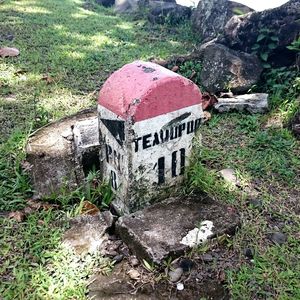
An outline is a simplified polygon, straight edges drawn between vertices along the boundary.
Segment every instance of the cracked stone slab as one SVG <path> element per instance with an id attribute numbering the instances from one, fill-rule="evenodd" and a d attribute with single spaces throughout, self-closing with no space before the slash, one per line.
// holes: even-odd
<path id="1" fill-rule="evenodd" d="M 208 239 L 226 233 L 233 234 L 236 228 L 239 224 L 239 218 L 238 214 L 228 207 L 205 196 L 195 195 L 187 198 L 170 198 L 139 211 L 119 218 L 116 224 L 116 231 L 122 239 L 139 259 L 151 260 L 155 263 L 160 264 L 169 256 L 175 257 L 180 255 L 185 251 L 198 244 L 203 243 Z"/>
<path id="2" fill-rule="evenodd" d="M 107 239 L 106 231 L 113 225 L 114 220 L 113 215 L 108 211 L 103 212 L 94 215 L 82 215 L 75 218 L 71 221 L 71 228 L 67 230 L 64 234 L 63 239 L 63 244 L 69 248 L 73 249 L 77 254 L 92 253 L 98 250 L 104 243 Z"/>
<path id="3" fill-rule="evenodd" d="M 31 178 L 35 192 L 40 197 L 49 196 L 63 188 L 70 190 L 76 189 L 83 181 L 85 168 L 84 164 L 86 163 L 88 170 L 91 153 L 97 153 L 99 146 L 95 141 L 99 139 L 97 123 L 96 124 L 97 116 L 96 110 L 82 110 L 78 113 L 61 119 L 51 123 L 35 131 L 30 137 L 26 147 L 26 160 L 29 164 L 29 174 Z M 77 142 L 80 138 L 80 143 L 75 145 L 74 138 Z M 75 127 L 76 133 L 75 138 L 73 130 Z M 84 147 L 84 143 L 87 143 L 87 147 Z"/>
<path id="4" fill-rule="evenodd" d="M 218 98 L 218 103 L 215 104 L 214 107 L 218 112 L 228 112 L 234 110 L 243 111 L 245 110 L 251 113 L 266 113 L 268 110 L 268 94 L 262 93 L 258 93 L 254 94 L 250 94 L 240 95 L 229 98 Z"/>

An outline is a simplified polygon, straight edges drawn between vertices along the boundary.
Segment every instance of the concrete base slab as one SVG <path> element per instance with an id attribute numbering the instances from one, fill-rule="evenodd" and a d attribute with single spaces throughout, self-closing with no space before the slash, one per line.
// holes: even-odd
<path id="1" fill-rule="evenodd" d="M 116 231 L 122 239 L 139 259 L 146 259 L 158 264 L 162 263 L 168 256 L 176 257 L 180 255 L 186 250 L 199 244 L 203 243 L 208 239 L 226 233 L 233 234 L 239 223 L 239 217 L 233 210 L 207 197 L 195 195 L 187 198 L 170 198 L 161 202 L 126 216 L 121 217 L 116 224 Z"/>
<path id="2" fill-rule="evenodd" d="M 30 166 L 30 175 L 36 195 L 39 197 L 49 196 L 53 193 L 59 192 L 62 188 L 70 190 L 76 189 L 82 182 L 89 168 L 91 169 L 91 162 L 97 161 L 99 150 L 99 141 L 97 121 L 97 115 L 95 110 L 84 110 L 74 115 L 66 117 L 43 127 L 33 133 L 30 137 L 26 147 L 26 159 Z M 76 129 L 75 134 L 72 129 Z"/>

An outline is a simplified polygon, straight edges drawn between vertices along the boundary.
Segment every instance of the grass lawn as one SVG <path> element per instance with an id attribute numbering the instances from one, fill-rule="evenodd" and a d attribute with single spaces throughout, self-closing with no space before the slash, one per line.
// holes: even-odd
<path id="1" fill-rule="evenodd" d="M 32 194 L 32 187 L 21 167 L 24 156 L 24 146 L 29 133 L 48 122 L 73 113 L 83 108 L 95 106 L 98 90 L 109 75 L 124 64 L 139 59 L 147 60 L 153 57 L 163 59 L 175 54 L 185 54 L 192 48 L 194 40 L 188 25 L 177 27 L 149 26 L 144 20 L 125 18 L 114 14 L 112 10 L 95 5 L 92 1 L 70 0 L 2 0 L 0 4 L 0 46 L 17 47 L 21 54 L 15 58 L 0 58 L 0 275 L 0 298 L 7 299 L 86 299 L 88 276 L 96 269 L 106 274 L 112 267 L 111 262 L 96 255 L 77 256 L 64 248 L 60 243 L 62 233 L 68 225 L 68 219 L 77 214 L 80 200 L 89 198 L 81 190 L 74 194 L 61 195 L 55 202 L 60 205 L 59 209 L 49 209 L 31 213 L 21 222 L 6 218 L 7 212 L 23 209 Z M 299 74 L 294 72 L 279 86 L 277 81 L 279 73 L 269 75 L 268 88 L 271 94 L 271 112 L 263 116 L 240 114 L 213 114 L 213 118 L 202 127 L 203 145 L 196 149 L 195 160 L 186 183 L 188 188 L 204 191 L 216 198 L 227 203 L 240 212 L 242 219 L 241 228 L 227 246 L 239 257 L 238 267 L 226 270 L 226 282 L 233 299 L 300 299 L 300 203 L 300 145 L 286 128 L 282 127 L 296 110 L 299 104 L 296 98 L 299 93 Z M 230 167 L 237 171 L 241 183 L 239 189 L 228 186 L 217 176 L 217 171 Z M 285 233 L 288 239 L 282 246 L 270 242 L 270 236 L 277 231 Z M 249 192 L 260 203 L 259 207 L 249 204 Z M 254 256 L 251 261 L 245 257 L 244 250 L 252 248 Z"/>

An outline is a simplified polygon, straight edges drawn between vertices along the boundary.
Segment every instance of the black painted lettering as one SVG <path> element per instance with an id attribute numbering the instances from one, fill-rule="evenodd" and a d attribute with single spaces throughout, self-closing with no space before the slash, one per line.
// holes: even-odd
<path id="1" fill-rule="evenodd" d="M 152 146 L 154 146 L 160 144 L 159 139 L 158 133 L 156 131 L 154 134 L 154 138 Z"/>
<path id="2" fill-rule="evenodd" d="M 172 161 L 171 165 L 172 177 L 176 177 L 177 176 L 176 172 L 177 162 L 177 151 L 174 151 L 172 154 Z"/>
<path id="3" fill-rule="evenodd" d="M 139 141 L 143 139 L 141 137 L 137 137 L 139 138 L 134 139 L 135 147 L 135 152 L 138 152 L 139 148 Z"/>
<path id="4" fill-rule="evenodd" d="M 187 124 L 183 123 L 179 125 L 179 132 L 178 136 L 181 137 L 184 130 L 185 130 L 186 126 L 186 125 Z"/>
<path id="5" fill-rule="evenodd" d="M 170 140 L 176 139 L 178 136 L 178 126 L 171 128 L 171 131 Z"/>
<path id="6" fill-rule="evenodd" d="M 187 134 L 191 134 L 190 133 L 194 132 L 194 120 L 190 121 L 187 123 Z"/>
<path id="7" fill-rule="evenodd" d="M 182 148 L 178 151 L 180 151 L 180 175 L 183 175 L 185 171 L 185 158 L 186 160 L 185 154 L 185 150 L 186 149 Z"/>
<path id="8" fill-rule="evenodd" d="M 195 122 L 195 131 L 200 127 L 202 119 L 201 121 L 201 118 L 198 119 L 196 119 Z"/>
<path id="9" fill-rule="evenodd" d="M 165 181 L 165 157 L 160 157 L 158 160 L 158 184 L 163 184 Z"/>
<path id="10" fill-rule="evenodd" d="M 151 138 L 152 134 L 148 134 L 144 136 L 143 137 L 143 149 L 146 149 L 151 147 L 150 136 Z"/>
<path id="11" fill-rule="evenodd" d="M 105 145 L 106 151 L 106 160 L 109 164 L 110 162 L 110 160 L 112 152 L 112 147 L 107 144 Z"/>
<path id="12" fill-rule="evenodd" d="M 161 143 L 168 142 L 169 140 L 169 134 L 170 136 L 169 131 L 169 129 L 165 129 L 167 130 L 160 130 L 160 133 Z"/>
<path id="13" fill-rule="evenodd" d="M 117 190 L 117 177 L 116 173 L 112 170 L 111 171 L 111 175 L 110 177 L 111 181 L 111 185 L 113 189 Z"/>

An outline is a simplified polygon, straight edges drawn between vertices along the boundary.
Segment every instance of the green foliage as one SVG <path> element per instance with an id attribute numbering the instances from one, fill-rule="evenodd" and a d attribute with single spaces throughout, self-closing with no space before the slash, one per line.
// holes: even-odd
<path id="1" fill-rule="evenodd" d="M 300 51 L 300 37 L 298 37 L 298 38 L 294 40 L 291 44 L 292 45 L 287 46 L 288 49 L 294 51 L 296 51 L 299 55 Z"/>
<path id="2" fill-rule="evenodd" d="M 261 60 L 264 68 L 267 69 L 271 68 L 271 66 L 268 62 L 269 56 L 273 50 L 277 48 L 278 42 L 279 40 L 274 31 L 267 28 L 261 28 L 259 32 L 256 42 L 252 47 L 252 49 L 253 53 L 258 55 L 258 56 Z"/>
<path id="3" fill-rule="evenodd" d="M 186 61 L 181 65 L 179 69 L 179 73 L 185 77 L 190 79 L 195 83 L 198 85 L 201 85 L 201 81 L 200 76 L 202 68 L 202 65 L 200 61 Z"/>

